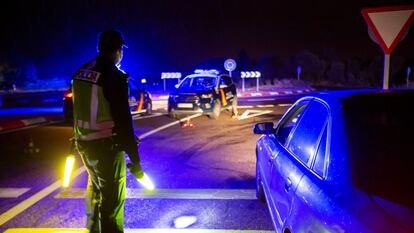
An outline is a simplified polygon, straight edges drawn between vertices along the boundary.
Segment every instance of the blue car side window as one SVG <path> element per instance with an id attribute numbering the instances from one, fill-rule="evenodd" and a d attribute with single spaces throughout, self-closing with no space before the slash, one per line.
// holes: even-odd
<path id="1" fill-rule="evenodd" d="M 313 169 L 319 176 L 324 177 L 325 164 L 325 160 L 326 156 L 325 157 L 326 152 L 327 132 L 327 126 L 325 126 L 322 136 L 320 140 L 319 146 L 317 152 Z"/>
<path id="2" fill-rule="evenodd" d="M 306 100 L 293 107 L 289 112 L 281 121 L 277 128 L 276 137 L 281 144 L 284 146 L 290 133 L 294 127 L 295 127 L 299 120 L 306 107 L 309 102 L 310 101 Z"/>
<path id="3" fill-rule="evenodd" d="M 292 137 L 289 143 L 288 148 L 296 157 L 306 165 L 310 166 L 309 161 L 310 163 L 311 159 L 315 154 L 318 148 L 318 144 L 320 136 L 323 131 L 326 122 L 328 117 L 328 113 L 326 107 L 322 104 L 317 101 L 313 101 L 309 106 L 307 110 L 304 114 L 300 122 L 293 133 Z"/>

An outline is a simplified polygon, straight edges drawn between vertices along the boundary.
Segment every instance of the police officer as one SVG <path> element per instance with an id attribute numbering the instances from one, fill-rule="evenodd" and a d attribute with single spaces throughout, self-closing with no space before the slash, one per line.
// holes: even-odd
<path id="1" fill-rule="evenodd" d="M 124 151 L 128 154 L 132 164 L 128 166 L 133 174 L 140 179 L 143 175 L 138 152 L 137 141 L 135 134 L 128 101 L 128 76 L 118 68 L 123 56 L 123 51 L 125 44 L 123 35 L 118 30 L 109 30 L 100 33 L 98 41 L 98 54 L 96 58 L 82 66 L 75 74 L 72 81 L 74 125 L 74 131 L 77 148 L 89 175 L 86 198 L 87 229 L 91 232 L 114 233 L 123 232 L 125 192 L 126 188 L 126 171 Z"/>

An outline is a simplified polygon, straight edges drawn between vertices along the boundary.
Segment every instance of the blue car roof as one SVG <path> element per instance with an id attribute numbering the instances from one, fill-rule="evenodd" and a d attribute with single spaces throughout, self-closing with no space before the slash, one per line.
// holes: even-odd
<path id="1" fill-rule="evenodd" d="M 346 90 L 341 90 L 329 91 L 317 92 L 307 95 L 322 99 L 328 102 L 333 99 L 341 101 L 347 99 L 351 97 L 360 96 L 371 96 L 387 94 L 394 94 L 398 95 L 398 93 L 410 93 L 410 95 L 414 95 L 414 89 L 386 89 L 388 90 L 382 89 L 350 89 Z"/>

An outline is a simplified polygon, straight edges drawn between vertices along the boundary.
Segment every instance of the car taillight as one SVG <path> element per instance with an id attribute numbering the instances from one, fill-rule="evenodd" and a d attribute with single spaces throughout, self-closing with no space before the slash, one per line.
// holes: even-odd
<path id="1" fill-rule="evenodd" d="M 67 91 L 64 95 L 65 98 L 72 98 L 73 96 L 73 94 L 70 90 L 68 93 Z"/>

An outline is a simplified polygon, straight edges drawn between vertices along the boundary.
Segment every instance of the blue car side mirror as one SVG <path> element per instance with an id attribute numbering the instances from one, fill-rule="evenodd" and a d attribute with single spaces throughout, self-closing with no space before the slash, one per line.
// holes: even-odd
<path id="1" fill-rule="evenodd" d="M 256 123 L 253 130 L 254 134 L 273 134 L 275 133 L 274 124 L 271 122 L 266 122 L 262 123 Z"/>

